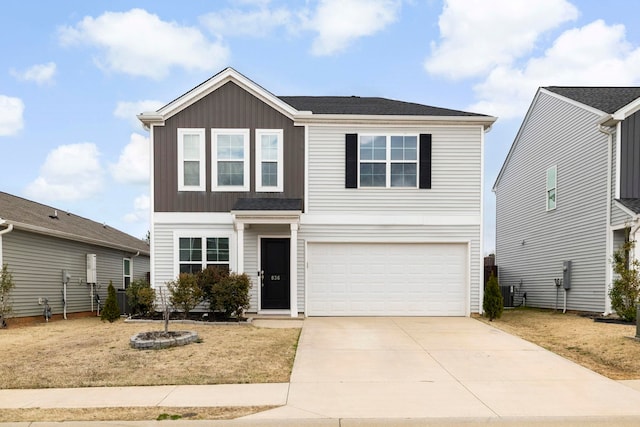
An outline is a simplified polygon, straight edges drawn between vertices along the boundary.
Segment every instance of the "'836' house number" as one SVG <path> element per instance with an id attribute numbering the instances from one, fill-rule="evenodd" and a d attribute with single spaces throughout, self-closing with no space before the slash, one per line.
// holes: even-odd
<path id="1" fill-rule="evenodd" d="M 279 281 L 281 280 L 280 275 L 271 275 L 270 277 L 271 281 Z"/>

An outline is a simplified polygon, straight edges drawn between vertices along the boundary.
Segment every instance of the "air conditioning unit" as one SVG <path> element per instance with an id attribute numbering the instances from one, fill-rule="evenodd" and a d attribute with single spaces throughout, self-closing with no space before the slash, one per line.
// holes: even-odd
<path id="1" fill-rule="evenodd" d="M 86 278 L 87 283 L 97 283 L 97 258 L 96 254 L 86 254 L 86 272 L 87 280 Z"/>

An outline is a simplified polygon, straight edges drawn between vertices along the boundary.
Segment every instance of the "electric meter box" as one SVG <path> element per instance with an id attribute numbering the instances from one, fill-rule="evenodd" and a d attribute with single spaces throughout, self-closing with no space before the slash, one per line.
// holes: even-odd
<path id="1" fill-rule="evenodd" d="M 571 275 L 572 261 L 563 261 L 563 278 L 562 283 L 563 287 L 567 290 L 571 289 Z"/>

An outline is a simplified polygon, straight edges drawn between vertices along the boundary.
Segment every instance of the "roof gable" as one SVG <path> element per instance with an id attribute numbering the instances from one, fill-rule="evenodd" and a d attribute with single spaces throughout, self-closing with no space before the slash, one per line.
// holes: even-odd
<path id="1" fill-rule="evenodd" d="M 640 97 L 640 87 L 579 87 L 557 86 L 551 86 L 543 88 L 549 91 L 591 107 L 608 114 L 612 114 L 621 109 Z"/>
<path id="2" fill-rule="evenodd" d="M 15 228 L 82 242 L 133 252 L 139 251 L 145 254 L 149 254 L 149 245 L 143 241 L 114 228 L 59 209 L 6 193 L 0 191 L 0 217 Z"/>

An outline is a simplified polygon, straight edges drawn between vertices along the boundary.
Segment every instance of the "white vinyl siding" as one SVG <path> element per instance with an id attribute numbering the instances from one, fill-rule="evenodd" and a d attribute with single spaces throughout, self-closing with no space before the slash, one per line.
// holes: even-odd
<path id="1" fill-rule="evenodd" d="M 526 291 L 526 306 L 554 308 L 556 293 L 554 278 L 562 277 L 562 261 L 572 261 L 572 287 L 567 296 L 567 309 L 598 312 L 605 310 L 605 294 L 606 270 L 610 265 L 606 255 L 607 210 L 607 135 L 597 130 L 599 115 L 540 91 L 522 125 L 496 188 L 496 262 L 499 268 L 499 281 L 502 286 L 515 286 L 517 305 Z M 561 206 L 551 215 L 542 207 L 542 198 L 545 191 L 545 173 L 549 166 L 555 164 L 561 172 Z"/>
<path id="2" fill-rule="evenodd" d="M 206 169 L 205 160 L 205 129 L 200 129 L 178 128 L 177 133 L 178 173 L 178 191 L 205 191 L 206 187 L 205 178 Z"/>
<path id="3" fill-rule="evenodd" d="M 211 133 L 212 147 L 211 151 L 212 161 L 212 191 L 249 191 L 250 187 L 250 138 L 249 129 L 212 129 Z"/>
<path id="4" fill-rule="evenodd" d="M 280 129 L 256 129 L 255 134 L 255 145 L 256 158 L 255 165 L 256 171 L 255 176 L 257 192 L 283 192 L 283 131 Z"/>

